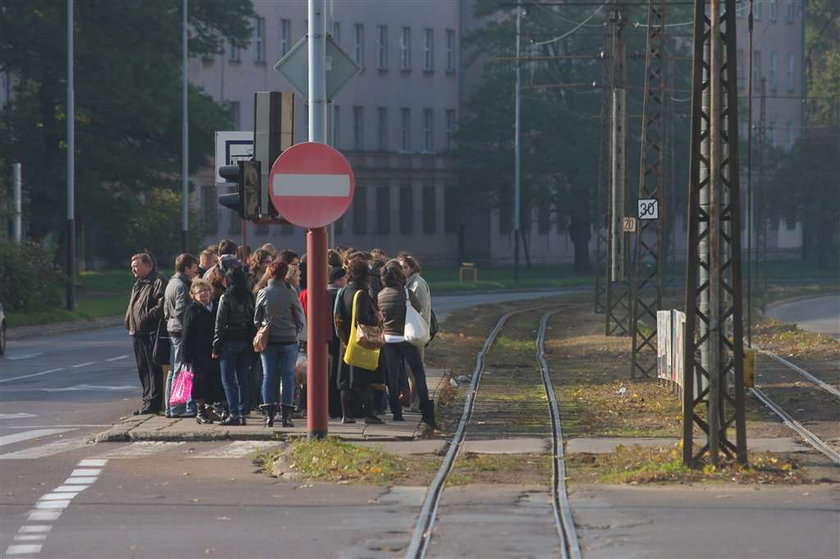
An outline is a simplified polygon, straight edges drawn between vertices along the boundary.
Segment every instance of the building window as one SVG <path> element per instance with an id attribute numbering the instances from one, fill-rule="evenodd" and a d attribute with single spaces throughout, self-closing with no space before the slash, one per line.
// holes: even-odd
<path id="1" fill-rule="evenodd" d="M 777 87 L 778 61 L 778 56 L 777 52 L 773 51 L 770 54 L 768 70 L 768 85 L 771 91 L 776 91 Z"/>
<path id="2" fill-rule="evenodd" d="M 235 130 L 239 130 L 241 128 L 240 101 L 231 101 L 226 103 L 229 114 Z"/>
<path id="3" fill-rule="evenodd" d="M 255 63 L 265 63 L 265 18 L 261 17 L 256 17 L 254 20 L 254 34 L 253 39 L 254 57 Z"/>
<path id="4" fill-rule="evenodd" d="M 769 0 L 769 18 L 770 22 L 776 22 L 778 17 L 778 0 Z"/>
<path id="5" fill-rule="evenodd" d="M 445 115 L 446 122 L 445 120 L 446 145 L 446 149 L 450 151 L 456 148 L 455 138 L 456 128 L 456 113 L 454 109 L 447 109 Z"/>
<path id="6" fill-rule="evenodd" d="M 405 235 L 412 234 L 413 230 L 413 191 L 409 183 L 403 183 L 399 189 L 399 217 L 400 221 L 399 226 L 400 233 Z"/>
<path id="7" fill-rule="evenodd" d="M 367 233 L 367 215 L 368 217 L 366 194 L 366 188 L 356 185 L 355 192 L 352 204 L 353 206 L 353 233 L 356 235 L 363 235 Z"/>
<path id="8" fill-rule="evenodd" d="M 280 19 L 280 57 L 284 56 L 290 50 L 291 46 L 291 19 Z"/>
<path id="9" fill-rule="evenodd" d="M 786 11 L 785 18 L 787 23 L 792 23 L 795 21 L 796 13 L 796 8 L 794 0 L 786 0 Z"/>
<path id="10" fill-rule="evenodd" d="M 434 30 L 431 28 L 425 28 L 423 32 L 423 51 L 424 63 L 423 68 L 425 72 L 434 72 Z"/>
<path id="11" fill-rule="evenodd" d="M 423 108 L 423 152 L 433 152 L 434 147 L 433 144 L 433 109 L 429 108 Z"/>
<path id="12" fill-rule="evenodd" d="M 332 38 L 336 44 L 340 44 L 341 40 L 341 28 L 339 22 L 333 22 Z"/>
<path id="13" fill-rule="evenodd" d="M 746 3 L 742 0 L 735 0 L 736 6 L 736 17 L 740 18 L 744 17 L 744 16 L 746 12 Z"/>
<path id="14" fill-rule="evenodd" d="M 795 88 L 795 52 L 789 52 L 787 57 L 786 74 L 786 85 L 789 92 L 793 92 Z"/>
<path id="15" fill-rule="evenodd" d="M 377 50 L 377 70 L 388 70 L 388 30 L 386 25 L 377 25 L 377 32 L 376 44 Z"/>
<path id="16" fill-rule="evenodd" d="M 377 228 L 376 232 L 379 234 L 389 234 L 391 230 L 390 194 L 390 187 L 386 186 L 379 186 L 376 191 L 376 210 Z"/>
<path id="17" fill-rule="evenodd" d="M 459 226 L 459 203 L 457 187 L 455 184 L 446 184 L 444 191 L 444 233 L 457 233 Z"/>
<path id="18" fill-rule="evenodd" d="M 411 28 L 407 26 L 402 26 L 400 33 L 400 70 L 405 71 L 409 71 L 411 68 Z"/>
<path id="19" fill-rule="evenodd" d="M 753 88 L 760 88 L 761 81 L 761 52 L 757 50 L 753 52 L 752 63 L 752 78 Z"/>
<path id="20" fill-rule="evenodd" d="M 762 12 L 762 5 L 763 5 L 761 0 L 753 2 L 753 18 L 755 22 L 761 20 Z"/>
<path id="21" fill-rule="evenodd" d="M 424 182 L 424 185 L 422 189 L 422 207 L 423 233 L 428 234 L 434 234 L 436 229 L 436 216 L 437 218 L 435 199 L 435 187 L 428 182 Z"/>
<path id="22" fill-rule="evenodd" d="M 332 145 L 337 148 L 341 145 L 340 110 L 340 105 L 333 105 L 332 116 Z"/>
<path id="23" fill-rule="evenodd" d="M 406 152 L 410 151 L 411 147 L 411 108 L 401 108 L 400 149 L 401 151 Z"/>
<path id="24" fill-rule="evenodd" d="M 355 150 L 364 150 L 364 115 L 362 106 L 353 106 L 353 144 Z"/>
<path id="25" fill-rule="evenodd" d="M 380 151 L 386 151 L 388 146 L 387 107 L 377 107 L 377 149 Z"/>
<path id="26" fill-rule="evenodd" d="M 448 29 L 450 30 L 446 30 L 446 71 L 451 73 L 455 72 L 456 56 L 456 37 L 455 30 Z"/>
<path id="27" fill-rule="evenodd" d="M 229 62 L 237 63 L 241 61 L 241 55 L 240 51 L 241 49 L 232 42 L 228 42 L 228 58 Z"/>
<path id="28" fill-rule="evenodd" d="M 354 58 L 356 63 L 360 68 L 364 68 L 364 24 L 355 24 L 355 41 Z"/>
<path id="29" fill-rule="evenodd" d="M 744 52 L 742 49 L 738 49 L 736 55 L 736 63 L 737 85 L 738 89 L 743 89 L 745 85 L 744 72 Z"/>

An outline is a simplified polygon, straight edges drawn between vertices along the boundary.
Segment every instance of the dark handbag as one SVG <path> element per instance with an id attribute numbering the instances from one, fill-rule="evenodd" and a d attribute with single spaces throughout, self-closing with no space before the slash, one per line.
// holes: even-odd
<path id="1" fill-rule="evenodd" d="M 429 326 L 430 334 L 430 340 L 424 345 L 427 347 L 435 337 L 439 330 L 439 324 L 435 314 L 433 310 L 431 310 L 430 317 L 430 322 Z"/>
<path id="2" fill-rule="evenodd" d="M 171 362 L 171 340 L 165 327 L 163 318 L 161 318 L 153 335 L 152 361 L 156 365 L 169 365 Z"/>
<path id="3" fill-rule="evenodd" d="M 356 327 L 356 343 L 360 346 L 366 349 L 382 349 L 385 345 L 384 324 L 372 325 L 361 324 L 357 322 Z"/>

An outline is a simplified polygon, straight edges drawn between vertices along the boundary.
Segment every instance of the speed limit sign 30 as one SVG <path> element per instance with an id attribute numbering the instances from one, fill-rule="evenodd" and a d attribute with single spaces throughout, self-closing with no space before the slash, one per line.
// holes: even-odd
<path id="1" fill-rule="evenodd" d="M 659 219 L 658 199 L 638 199 L 638 220 L 654 220 Z"/>

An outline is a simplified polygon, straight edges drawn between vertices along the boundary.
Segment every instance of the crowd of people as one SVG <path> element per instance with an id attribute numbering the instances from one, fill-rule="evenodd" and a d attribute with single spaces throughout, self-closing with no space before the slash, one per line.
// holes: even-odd
<path id="1" fill-rule="evenodd" d="M 131 269 L 135 279 L 124 321 L 132 340 L 142 389 L 142 405 L 134 415 L 163 413 L 168 417 L 194 417 L 199 424 L 244 425 L 251 412 L 260 413 L 264 426 L 294 427 L 293 418 L 305 414 L 305 358 L 307 313 L 306 256 L 267 244 L 255 250 L 226 239 L 203 250 L 198 257 L 186 253 L 176 256 L 174 274 L 168 281 L 158 272 L 153 256 L 145 251 L 131 256 Z M 329 416 L 348 424 L 362 418 L 366 423 L 383 423 L 380 417 L 389 407 L 393 421 L 403 421 L 403 407 L 416 405 L 425 424 L 437 428 L 425 376 L 424 347 L 404 339 L 408 303 L 428 324 L 432 324 L 431 295 L 417 259 L 403 252 L 392 259 L 381 250 L 364 251 L 338 246 L 328 252 L 328 294 L 333 313 L 328 327 L 328 390 Z M 377 367 L 369 369 L 345 363 L 344 351 L 353 335 L 353 318 L 357 324 L 380 327 L 384 332 L 384 343 Z M 185 404 L 170 405 L 173 383 L 182 369 L 192 371 L 191 396 Z"/>

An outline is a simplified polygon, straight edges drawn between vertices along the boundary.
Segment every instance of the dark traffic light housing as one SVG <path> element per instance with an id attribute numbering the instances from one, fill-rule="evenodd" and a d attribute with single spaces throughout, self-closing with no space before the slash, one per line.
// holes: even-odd
<path id="1" fill-rule="evenodd" d="M 222 205 L 236 212 L 242 219 L 253 220 L 260 218 L 260 194 L 261 174 L 260 162 L 255 160 L 240 161 L 235 165 L 227 165 L 219 168 L 219 174 L 226 180 L 228 185 L 237 187 L 237 191 L 219 195 L 218 201 Z"/>

